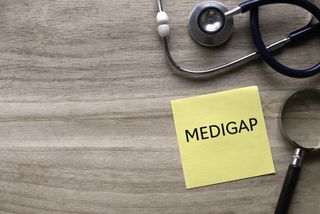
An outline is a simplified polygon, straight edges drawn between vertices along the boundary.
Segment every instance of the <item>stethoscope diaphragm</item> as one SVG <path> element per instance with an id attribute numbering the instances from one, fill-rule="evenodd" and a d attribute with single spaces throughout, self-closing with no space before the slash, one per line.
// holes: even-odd
<path id="1" fill-rule="evenodd" d="M 229 39 L 232 33 L 233 29 L 233 17 L 226 17 L 225 14 L 228 10 L 224 4 L 218 2 L 212 1 L 206 1 L 208 2 L 203 2 L 198 5 L 194 8 L 190 14 L 189 19 L 189 23 L 188 27 L 189 33 L 194 41 L 204 46 L 210 47 L 215 46 L 222 44 Z"/>

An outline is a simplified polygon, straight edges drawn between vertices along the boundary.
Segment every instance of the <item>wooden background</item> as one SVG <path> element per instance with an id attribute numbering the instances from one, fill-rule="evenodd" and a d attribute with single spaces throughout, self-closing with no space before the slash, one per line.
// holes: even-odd
<path id="1" fill-rule="evenodd" d="M 185 77 L 170 69 L 165 59 L 161 42 L 157 35 L 155 21 L 156 5 L 154 0 L 0 0 L 0 200 L 0 214 L 17 213 L 21 214 L 38 213 L 50 214 L 65 213 L 179 213 L 183 214 L 194 213 L 273 213 L 293 149 L 283 140 L 278 128 L 278 112 L 285 99 L 296 90 L 307 87 L 319 88 L 320 76 L 301 80 L 292 79 L 278 74 L 260 60 L 232 71 L 202 79 Z M 260 89 L 272 152 L 277 174 L 189 190 L 185 189 L 182 170 L 170 106 L 170 100 L 206 93 L 255 85 Z M 186 26 L 189 13 L 199 0 L 170 1 L 164 0 L 164 7 L 170 16 L 172 25 L 171 44 L 173 55 L 180 62 L 192 68 L 201 68 L 225 62 L 254 50 L 248 26 L 248 14 L 235 17 L 235 33 L 226 45 L 213 49 L 199 47 L 189 37 Z M 310 154 L 306 158 L 289 213 L 317 213 L 320 209 L 320 158 L 318 154 Z M 282 5 L 262 9 L 261 18 L 265 40 L 271 42 L 306 23 L 309 16 L 305 11 Z M 277 57 L 292 67 L 306 67 L 318 63 L 320 56 L 319 37 L 280 52 Z M 225 5 L 235 6 L 241 1 L 225 0 Z"/>

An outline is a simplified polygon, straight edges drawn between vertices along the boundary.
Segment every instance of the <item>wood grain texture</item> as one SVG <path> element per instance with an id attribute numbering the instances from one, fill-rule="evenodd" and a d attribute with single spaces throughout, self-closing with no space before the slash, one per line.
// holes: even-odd
<path id="1" fill-rule="evenodd" d="M 291 155 L 293 151 L 286 143 L 279 132 L 277 119 L 280 108 L 287 96 L 296 90 L 307 87 L 319 88 L 319 76 L 301 80 L 287 78 L 275 72 L 260 60 L 232 71 L 202 79 L 187 78 L 170 69 L 166 62 L 161 44 L 155 29 L 156 3 L 152 0 L 131 1 L 125 0 L 0 0 L 0 209 L 0 213 L 17 213 L 21 214 L 42 213 L 111 213 L 221 213 L 225 214 L 246 213 L 273 213 Z M 260 90 L 272 152 L 277 174 L 189 190 L 185 190 L 181 165 L 169 101 L 178 98 L 242 87 L 256 84 Z M 197 46 L 187 35 L 186 22 L 190 11 L 199 1 L 164 1 L 164 6 L 171 18 L 172 27 L 171 46 L 174 57 L 186 66 L 197 68 L 225 62 L 254 50 L 248 26 L 248 14 L 236 17 L 234 34 L 227 44 L 214 50 Z M 311 154 L 305 161 L 289 213 L 317 213 L 320 209 L 319 166 L 320 158 L 318 154 Z M 283 5 L 261 9 L 261 20 L 265 39 L 268 43 L 305 24 L 309 16 L 305 11 Z M 307 67 L 319 62 L 319 37 L 280 52 L 277 57 L 292 67 Z M 241 1 L 225 0 L 226 5 L 235 6 Z"/>

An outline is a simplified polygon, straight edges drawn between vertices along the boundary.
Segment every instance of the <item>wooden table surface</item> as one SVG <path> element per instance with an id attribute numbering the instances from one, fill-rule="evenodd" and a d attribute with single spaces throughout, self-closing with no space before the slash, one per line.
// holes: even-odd
<path id="1" fill-rule="evenodd" d="M 154 0 L 0 0 L 0 204 L 0 214 L 17 213 L 21 214 L 38 213 L 50 214 L 65 213 L 179 213 L 183 214 L 214 213 L 273 213 L 293 149 L 283 139 L 278 128 L 278 116 L 281 105 L 292 92 L 306 87 L 319 88 L 320 76 L 297 80 L 280 75 L 259 60 L 231 71 L 201 79 L 186 77 L 171 69 L 167 64 L 161 42 L 157 35 L 155 22 L 156 4 Z M 253 85 L 257 85 L 260 91 L 272 153 L 277 174 L 187 190 L 186 191 L 170 105 L 173 99 Z M 225 62 L 254 50 L 250 35 L 248 13 L 235 17 L 235 27 L 233 36 L 227 44 L 214 49 L 200 47 L 191 40 L 186 29 L 188 14 L 200 0 L 164 1 L 164 7 L 170 16 L 172 29 L 170 41 L 174 57 L 184 65 L 193 68 L 203 68 Z M 290 211 L 296 214 L 320 213 L 320 155 L 311 154 L 306 157 Z M 287 33 L 305 24 L 310 16 L 303 10 L 282 5 L 263 8 L 260 15 L 265 39 L 267 43 L 283 37 Z M 319 37 L 278 52 L 277 58 L 291 67 L 306 67 L 318 63 L 320 56 Z M 237 5 L 241 1 L 225 0 L 225 4 L 231 7 Z"/>

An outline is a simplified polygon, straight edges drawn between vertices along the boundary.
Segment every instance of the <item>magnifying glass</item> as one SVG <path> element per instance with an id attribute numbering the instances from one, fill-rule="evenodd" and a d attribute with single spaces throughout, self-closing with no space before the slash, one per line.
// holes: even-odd
<path id="1" fill-rule="evenodd" d="M 320 150 L 320 90 L 314 89 L 306 89 L 293 93 L 287 100 L 283 106 L 281 113 L 280 124 L 280 128 L 283 135 L 291 144 L 295 149 L 292 159 L 291 164 L 289 165 L 285 180 L 279 197 L 276 209 L 275 214 L 286 214 L 298 179 L 303 158 L 305 153 Z"/>

